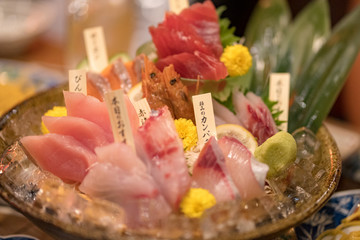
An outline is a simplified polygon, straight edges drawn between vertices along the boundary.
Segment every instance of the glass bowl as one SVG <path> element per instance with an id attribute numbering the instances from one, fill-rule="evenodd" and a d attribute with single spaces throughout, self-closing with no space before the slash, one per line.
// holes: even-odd
<path id="1" fill-rule="evenodd" d="M 286 188 L 278 193 L 274 193 L 274 189 L 270 189 L 265 197 L 245 202 L 239 200 L 218 204 L 205 212 L 202 218 L 196 219 L 190 219 L 178 214 L 171 215 L 158 226 L 147 225 L 135 230 L 127 229 L 123 221 L 124 217 L 123 211 L 118 205 L 99 199 L 91 199 L 75 190 L 73 186 L 65 184 L 55 177 L 38 169 L 26 156 L 16 142 L 22 136 L 40 134 L 41 117 L 49 108 L 64 104 L 62 92 L 65 86 L 60 86 L 35 96 L 15 107 L 0 119 L 0 150 L 2 154 L 0 161 L 0 194 L 3 199 L 45 231 L 57 239 L 256 239 L 260 238 L 269 239 L 283 233 L 302 222 L 313 214 L 325 204 L 337 187 L 341 172 L 341 160 L 337 146 L 326 128 L 322 126 L 316 135 L 319 147 L 310 164 L 304 164 L 300 161 L 287 172 L 297 173 L 299 178 L 292 187 L 301 191 L 291 192 L 291 188 Z M 285 177 L 277 181 L 284 183 Z M 283 185 L 279 184 L 277 190 Z"/>

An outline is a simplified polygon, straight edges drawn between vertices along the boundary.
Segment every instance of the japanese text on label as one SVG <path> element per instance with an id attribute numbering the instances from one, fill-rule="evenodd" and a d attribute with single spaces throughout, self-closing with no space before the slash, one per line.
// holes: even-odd
<path id="1" fill-rule="evenodd" d="M 102 27 L 95 27 L 93 28 L 89 28 L 84 30 L 84 36 L 86 51 L 89 63 L 90 68 L 94 71 L 97 72 L 101 72 L 108 64 L 108 59 L 105 40 L 104 32 Z"/>
<path id="2" fill-rule="evenodd" d="M 69 91 L 72 92 L 79 92 L 84 94 L 87 95 L 87 89 L 86 74 L 86 70 L 84 69 L 78 69 L 76 70 L 69 70 Z"/>
<path id="3" fill-rule="evenodd" d="M 115 141 L 125 143 L 131 146 L 135 151 L 134 141 L 129 118 L 126 106 L 124 99 L 124 94 L 122 89 L 106 93 L 105 98 L 107 105 L 113 132 Z"/>
<path id="4" fill-rule="evenodd" d="M 147 98 L 142 98 L 133 104 L 139 118 L 139 123 L 141 127 L 150 116 L 151 109 L 146 99 Z"/>
<path id="5" fill-rule="evenodd" d="M 273 107 L 278 111 L 282 111 L 282 112 L 279 116 L 279 121 L 285 121 L 278 128 L 284 131 L 287 131 L 288 125 L 287 121 L 288 121 L 289 102 L 290 92 L 290 74 L 288 73 L 271 73 L 270 75 L 269 98 L 272 101 L 277 101 L 277 104 Z"/>
<path id="6" fill-rule="evenodd" d="M 207 94 L 196 95 L 192 97 L 196 123 L 198 138 L 199 143 L 202 144 L 207 142 L 210 138 L 212 136 L 216 137 L 216 129 L 214 113 L 213 108 L 211 94 L 209 93 L 205 93 Z"/>

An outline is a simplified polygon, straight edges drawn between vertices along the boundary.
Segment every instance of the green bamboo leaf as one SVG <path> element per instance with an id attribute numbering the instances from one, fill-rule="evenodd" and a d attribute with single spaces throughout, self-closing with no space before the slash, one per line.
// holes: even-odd
<path id="1" fill-rule="evenodd" d="M 246 27 L 245 34 L 245 45 L 249 48 L 253 58 L 253 76 L 251 90 L 257 94 L 260 95 L 266 94 L 266 89 L 268 82 L 268 77 L 270 72 L 277 64 L 277 53 L 278 55 L 280 45 L 284 38 L 284 34 L 286 29 L 289 24 L 291 17 L 291 13 L 286 0 L 260 0 L 254 10 Z"/>
<path id="2" fill-rule="evenodd" d="M 295 88 L 294 102 L 290 108 L 289 115 L 289 131 L 291 132 L 300 127 L 305 126 L 316 132 L 328 114 L 335 101 L 360 50 L 360 6 L 359 6 L 340 21 L 335 27 L 330 37 L 314 57 L 303 70 L 296 83 Z"/>
<path id="3" fill-rule="evenodd" d="M 282 44 L 280 48 L 279 61 L 276 72 L 291 72 L 291 89 L 293 89 L 300 72 L 306 64 L 315 54 L 325 42 L 331 32 L 329 6 L 327 0 L 315 0 L 311 2 L 301 11 L 290 25 L 286 34 L 286 39 Z"/>

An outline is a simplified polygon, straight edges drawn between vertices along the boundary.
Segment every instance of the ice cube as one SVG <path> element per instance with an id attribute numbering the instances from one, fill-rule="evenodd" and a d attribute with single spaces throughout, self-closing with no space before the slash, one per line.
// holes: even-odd
<path id="1" fill-rule="evenodd" d="M 306 159 L 313 159 L 314 157 L 319 151 L 318 152 L 321 143 L 319 141 L 316 136 L 310 129 L 303 127 L 294 131 L 292 134 L 297 144 L 298 151 L 297 152 L 297 160 Z"/>

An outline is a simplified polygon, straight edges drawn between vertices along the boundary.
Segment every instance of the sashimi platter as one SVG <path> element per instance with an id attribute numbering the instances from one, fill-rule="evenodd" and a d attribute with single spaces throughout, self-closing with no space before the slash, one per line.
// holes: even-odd
<path id="1" fill-rule="evenodd" d="M 41 93 L 17 106 L 0 119 L 0 191 L 2 198 L 56 239 L 268 239 L 284 234 L 320 209 L 335 191 L 341 172 L 341 162 L 337 146 L 322 122 L 326 117 L 344 82 L 360 46 L 360 32 L 350 30 L 359 28 L 360 7 L 354 10 L 331 31 L 327 20 L 321 25 L 306 24 L 303 20 L 307 15 L 327 8 L 326 1 L 314 1 L 292 22 L 286 1 L 273 0 L 264 5 L 262 0 L 255 9 L 244 37 L 235 36 L 229 20 L 221 17 L 225 8 L 216 8 L 210 0 L 184 7 L 179 11 L 168 11 L 162 22 L 148 28 L 152 40 L 141 45 L 133 58 L 123 53 L 109 59 L 104 52 L 104 37 L 100 26 L 83 31 L 88 56 L 77 68 L 69 71 L 69 83 Z M 296 36 L 305 32 L 309 35 L 301 40 L 310 48 L 307 54 L 300 54 L 294 46 L 299 40 Z M 325 20 L 329 17 L 325 13 L 314 16 Z"/>

